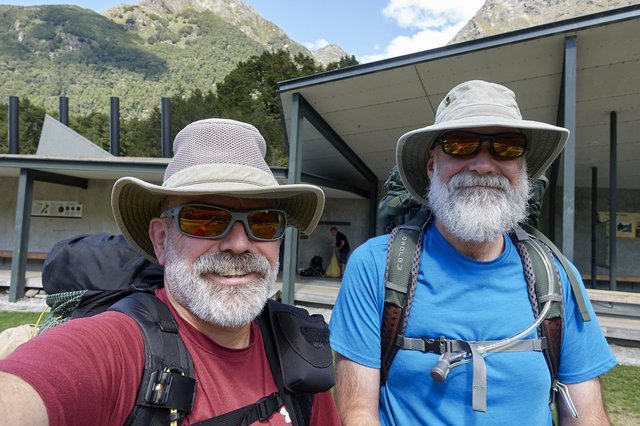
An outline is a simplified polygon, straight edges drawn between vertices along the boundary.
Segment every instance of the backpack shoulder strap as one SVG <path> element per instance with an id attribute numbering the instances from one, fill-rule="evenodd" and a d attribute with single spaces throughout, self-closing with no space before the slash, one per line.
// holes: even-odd
<path id="1" fill-rule="evenodd" d="M 298 393 L 290 392 L 287 388 L 284 377 L 283 368 L 280 355 L 277 346 L 279 343 L 274 335 L 275 331 L 275 327 L 273 313 L 278 310 L 279 303 L 271 299 L 269 299 L 258 319 L 258 323 L 262 334 L 265 350 L 272 374 L 276 383 L 281 401 L 287 407 L 293 426 L 302 426 L 310 424 L 313 398 L 313 394 L 304 392 Z M 299 308 L 290 307 L 301 311 L 303 310 Z"/>
<path id="2" fill-rule="evenodd" d="M 145 349 L 145 365 L 136 403 L 125 424 L 130 425 L 148 425 L 160 421 L 162 425 L 180 421 L 184 414 L 192 411 L 195 397 L 196 382 L 192 360 L 179 334 L 177 325 L 167 306 L 152 294 L 139 292 L 131 294 L 117 302 L 109 309 L 126 314 L 136 321 L 142 333 Z"/>
<path id="3" fill-rule="evenodd" d="M 546 347 L 543 351 L 552 379 L 550 398 L 551 403 L 555 402 L 556 392 L 559 392 L 562 398 L 573 417 L 577 417 L 577 412 L 565 385 L 559 382 L 557 375 L 559 369 L 564 323 L 564 303 L 561 280 L 554 259 L 554 255 L 558 259 L 570 280 L 572 293 L 579 307 L 584 321 L 589 321 L 590 317 L 578 282 L 569 264 L 557 247 L 540 232 L 534 228 L 525 227 L 530 233 L 525 232 L 522 228 L 517 228 L 512 232 L 511 236 L 522 259 L 529 291 L 529 295 L 535 317 L 540 315 L 541 304 L 551 301 L 551 306 L 539 328 L 539 335 L 545 339 Z"/>
<path id="4" fill-rule="evenodd" d="M 554 244 L 551 240 L 547 238 L 544 234 L 535 228 L 525 225 L 523 225 L 524 230 L 548 247 L 552 252 L 561 264 L 569 279 L 571 285 L 572 293 L 580 312 L 583 321 L 587 322 L 591 320 L 590 315 L 587 309 L 585 299 L 580 287 L 578 279 L 566 258 Z"/>
<path id="5" fill-rule="evenodd" d="M 424 231 L 431 219 L 427 219 L 423 226 L 402 225 L 393 229 L 388 244 L 385 277 L 385 294 L 383 316 L 381 326 L 381 357 L 380 380 L 381 385 L 385 384 L 392 363 L 400 347 L 395 342 L 404 335 L 409 311 L 412 303 L 418 276 Z"/>
<path id="6" fill-rule="evenodd" d="M 562 343 L 563 319 L 563 308 L 562 287 L 556 265 L 550 250 L 538 240 L 520 228 L 516 228 L 510 235 L 522 260 L 525 277 L 527 283 L 530 302 L 535 318 L 543 314 L 543 305 L 550 301 L 550 305 L 538 330 L 540 336 L 545 339 L 545 347 L 543 352 L 554 383 L 556 378 L 560 359 L 560 350 Z"/>

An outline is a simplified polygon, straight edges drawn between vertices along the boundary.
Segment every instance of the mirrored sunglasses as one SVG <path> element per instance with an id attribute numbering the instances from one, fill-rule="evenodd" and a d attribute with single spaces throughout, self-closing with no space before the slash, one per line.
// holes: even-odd
<path id="1" fill-rule="evenodd" d="M 445 133 L 438 138 L 434 144 L 441 144 L 444 153 L 451 156 L 458 157 L 466 157 L 476 155 L 479 151 L 483 141 L 490 143 L 490 153 L 494 158 L 503 159 L 515 159 L 521 157 L 526 153 L 527 145 L 526 137 L 522 134 L 513 132 L 488 135 L 469 132 L 458 131 Z"/>
<path id="2" fill-rule="evenodd" d="M 285 211 L 277 209 L 260 209 L 244 211 L 234 211 L 212 205 L 202 204 L 182 204 L 166 210 L 160 216 L 175 218 L 176 225 L 180 232 L 188 236 L 196 238 L 211 239 L 221 238 L 227 235 L 234 224 L 238 221 L 242 222 L 249 238 L 258 241 L 273 241 L 282 238 L 287 224 Z"/>

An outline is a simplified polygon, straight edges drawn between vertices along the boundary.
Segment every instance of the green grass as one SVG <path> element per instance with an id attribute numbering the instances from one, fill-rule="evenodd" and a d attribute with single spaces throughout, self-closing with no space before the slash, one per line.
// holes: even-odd
<path id="1" fill-rule="evenodd" d="M 5 329 L 13 327 L 24 324 L 36 324 L 37 321 L 41 314 L 40 312 L 0 312 L 0 332 L 4 331 Z"/>
<path id="2" fill-rule="evenodd" d="M 608 373 L 602 376 L 605 400 L 608 411 L 613 425 L 620 426 L 627 426 L 640 425 L 640 394 L 638 391 L 640 388 L 640 367 L 632 366 L 618 365 Z"/>
<path id="3" fill-rule="evenodd" d="M 634 366 L 630 366 L 618 365 L 608 373 L 602 376 L 602 380 L 606 405 L 613 425 L 616 426 L 640 426 L 640 391 L 640 367 Z M 39 312 L 0 312 L 0 332 L 8 328 L 23 324 L 35 324 L 40 316 Z"/>

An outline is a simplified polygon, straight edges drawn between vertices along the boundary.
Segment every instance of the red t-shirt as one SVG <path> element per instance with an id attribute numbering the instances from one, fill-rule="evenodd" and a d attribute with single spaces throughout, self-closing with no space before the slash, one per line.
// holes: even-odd
<path id="1" fill-rule="evenodd" d="M 144 345 L 141 333 L 134 320 L 119 312 L 107 312 L 93 317 L 73 320 L 53 328 L 19 347 L 14 353 L 0 363 L 0 370 L 17 375 L 32 385 L 44 401 L 51 425 L 123 424 L 135 403 L 144 363 Z M 199 422 L 253 403 L 277 390 L 264 350 L 262 337 L 258 325 L 252 324 L 249 347 L 242 349 L 230 349 L 216 344 L 177 315 L 167 300 L 165 292 L 160 290 L 157 295 L 170 307 L 186 346 L 192 356 L 197 380 L 196 398 L 193 411 L 184 418 L 183 425 Z M 311 425 L 332 425 L 340 424 L 330 391 L 314 395 Z M 288 413 L 284 409 L 274 413 L 269 420 L 269 425 L 287 425 Z"/>

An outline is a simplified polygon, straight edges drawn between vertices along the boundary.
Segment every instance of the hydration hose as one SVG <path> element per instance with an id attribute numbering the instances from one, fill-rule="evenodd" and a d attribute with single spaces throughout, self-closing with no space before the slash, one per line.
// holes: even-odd
<path id="1" fill-rule="evenodd" d="M 473 355 L 473 351 L 464 351 L 457 353 L 445 352 L 440 358 L 434 367 L 430 370 L 430 374 L 433 380 L 440 382 L 445 381 L 451 369 L 459 365 L 471 362 L 466 357 Z M 544 303 L 542 311 L 534 321 L 533 323 L 518 333 L 512 336 L 499 341 L 490 343 L 485 346 L 477 346 L 476 350 L 481 357 L 487 352 L 494 351 L 498 351 L 507 347 L 529 333 L 540 325 L 545 318 L 551 308 L 551 299 Z"/>
<path id="2" fill-rule="evenodd" d="M 553 283 L 560 284 L 551 279 L 548 288 L 547 299 L 543 306 L 542 310 L 533 323 L 521 331 L 509 337 L 496 342 L 489 343 L 484 346 L 470 345 L 470 351 L 464 351 L 454 354 L 450 352 L 445 352 L 440 358 L 434 367 L 430 370 L 430 374 L 434 381 L 443 382 L 447 377 L 451 369 L 458 365 L 470 362 L 470 360 L 463 359 L 471 355 L 476 355 L 484 356 L 485 353 L 492 351 L 499 351 L 507 347 L 528 334 L 539 326 L 543 322 L 551 308 L 552 302 L 552 297 L 557 289 L 553 288 Z M 547 257 L 539 253 L 540 258 L 543 259 L 543 263 L 548 277 L 553 276 L 553 270 L 549 262 Z M 533 249 L 539 252 L 538 246 L 532 246 Z"/>

